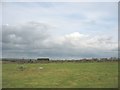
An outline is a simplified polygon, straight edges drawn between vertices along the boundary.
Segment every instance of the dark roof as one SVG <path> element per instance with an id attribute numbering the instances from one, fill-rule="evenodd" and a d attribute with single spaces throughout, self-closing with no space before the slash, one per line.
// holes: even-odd
<path id="1" fill-rule="evenodd" d="M 49 60 L 49 58 L 37 58 L 37 60 Z"/>

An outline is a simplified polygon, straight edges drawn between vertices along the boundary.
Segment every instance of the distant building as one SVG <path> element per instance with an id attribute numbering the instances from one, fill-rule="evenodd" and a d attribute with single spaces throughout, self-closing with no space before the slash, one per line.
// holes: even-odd
<path id="1" fill-rule="evenodd" d="M 37 58 L 37 61 L 41 61 L 39 62 L 44 61 L 49 61 L 49 58 Z"/>

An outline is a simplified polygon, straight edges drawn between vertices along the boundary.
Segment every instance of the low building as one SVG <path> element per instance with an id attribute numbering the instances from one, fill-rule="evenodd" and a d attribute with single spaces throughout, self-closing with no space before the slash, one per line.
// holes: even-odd
<path id="1" fill-rule="evenodd" d="M 37 61 L 44 62 L 48 62 L 49 60 L 49 58 L 37 58 Z"/>

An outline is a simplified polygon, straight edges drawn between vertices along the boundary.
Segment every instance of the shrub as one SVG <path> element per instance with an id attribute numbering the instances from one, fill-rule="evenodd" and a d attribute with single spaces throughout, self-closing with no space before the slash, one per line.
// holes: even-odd
<path id="1" fill-rule="evenodd" d="M 17 68 L 22 71 L 25 70 L 25 66 L 21 65 Z"/>

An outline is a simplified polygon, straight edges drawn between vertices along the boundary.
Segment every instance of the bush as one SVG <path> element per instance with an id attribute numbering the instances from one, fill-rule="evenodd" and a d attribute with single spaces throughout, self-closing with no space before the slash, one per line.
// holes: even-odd
<path id="1" fill-rule="evenodd" d="M 25 70 L 25 66 L 21 65 L 17 68 L 22 71 Z"/>

